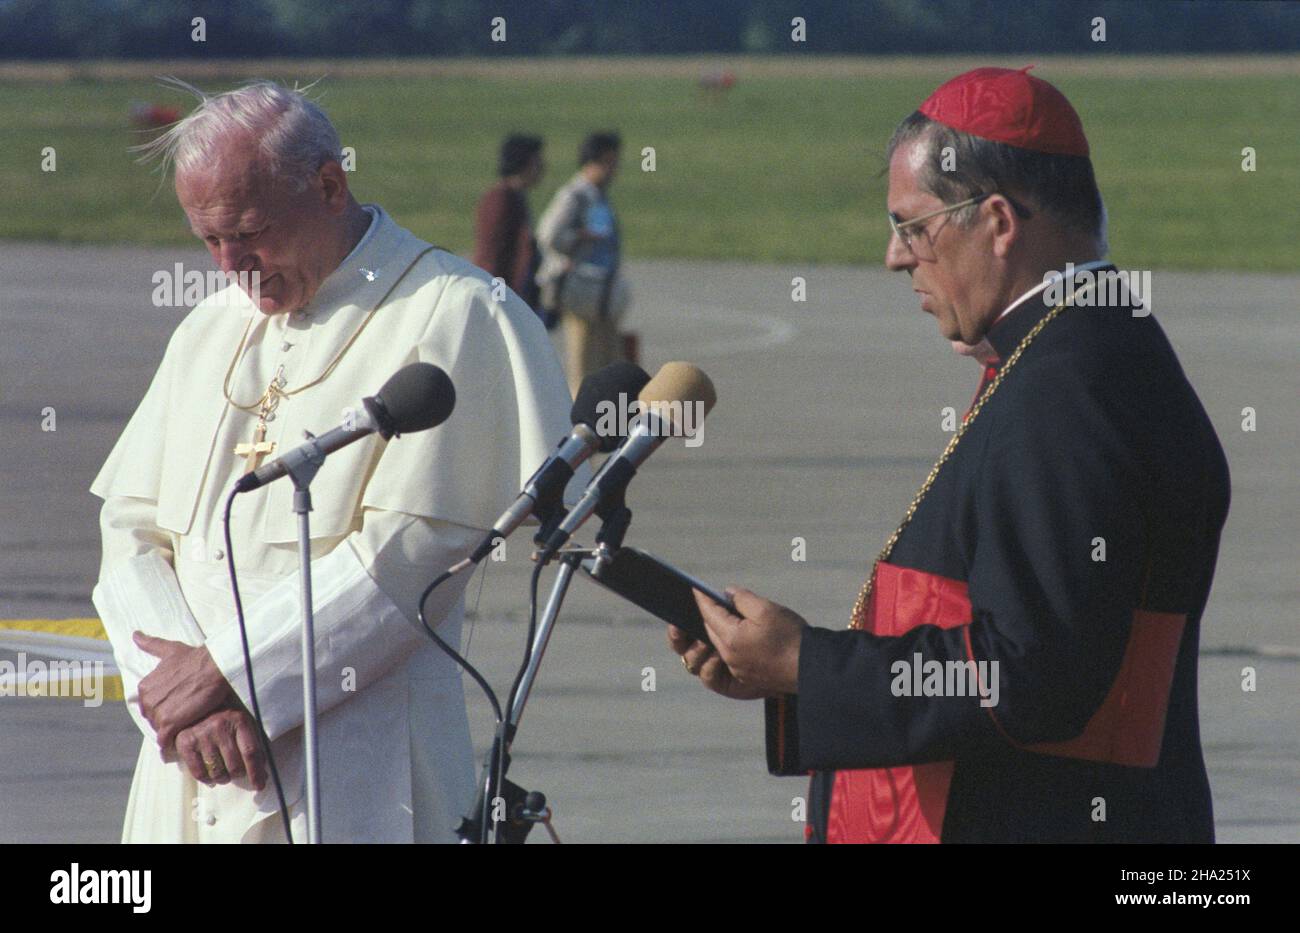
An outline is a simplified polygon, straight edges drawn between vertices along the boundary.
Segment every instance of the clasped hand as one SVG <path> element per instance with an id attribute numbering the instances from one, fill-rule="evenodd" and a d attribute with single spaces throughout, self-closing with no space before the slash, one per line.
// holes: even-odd
<path id="1" fill-rule="evenodd" d="M 156 668 L 139 682 L 139 704 L 142 715 L 155 731 L 163 761 L 181 760 L 195 779 L 210 786 L 227 783 L 245 774 L 260 791 L 265 785 L 265 760 L 255 723 L 205 648 L 135 632 L 134 641 L 141 649 L 159 658 Z"/>

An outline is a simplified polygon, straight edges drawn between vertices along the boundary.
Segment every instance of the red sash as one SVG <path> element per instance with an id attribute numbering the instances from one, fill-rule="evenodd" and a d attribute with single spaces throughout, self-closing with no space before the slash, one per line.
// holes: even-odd
<path id="1" fill-rule="evenodd" d="M 1032 752 L 1143 767 L 1154 767 L 1159 758 L 1170 690 L 1186 615 L 1135 610 L 1130 636 L 1118 674 L 1109 693 L 1080 736 L 1070 741 L 1026 746 L 1007 740 Z M 941 762 L 921 765 L 836 772 L 828 813 L 827 841 L 834 843 L 934 843 L 940 840 L 954 762 Z M 871 597 L 865 609 L 864 630 L 876 634 L 893 637 L 924 623 L 946 629 L 970 625 L 971 609 L 964 582 L 882 562 L 878 564 Z M 974 659 L 968 631 L 965 640 L 968 661 Z M 989 707 L 989 713 L 997 725 L 996 711 Z"/>

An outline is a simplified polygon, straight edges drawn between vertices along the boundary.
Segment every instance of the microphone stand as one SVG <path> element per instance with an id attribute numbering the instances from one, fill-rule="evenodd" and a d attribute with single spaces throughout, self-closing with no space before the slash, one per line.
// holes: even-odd
<path id="1" fill-rule="evenodd" d="M 311 558 L 309 514 L 312 510 L 310 484 L 325 461 L 326 454 L 317 445 L 310 445 L 300 462 L 288 466 L 288 473 L 294 484 L 293 510 L 298 517 L 298 529 L 301 589 L 302 622 L 301 645 L 303 664 L 304 748 L 308 828 L 308 843 L 321 844 L 321 813 L 317 718 L 317 706 L 313 603 L 311 577 Z M 304 432 L 309 441 L 316 438 L 309 432 Z"/>
<path id="2" fill-rule="evenodd" d="M 520 833 L 511 829 L 509 841 L 522 842 L 532 822 L 543 822 L 552 834 L 544 796 L 536 792 L 530 794 L 507 780 L 506 775 L 510 762 L 510 751 L 542 660 L 572 579 L 584 556 L 595 553 L 598 560 L 608 560 L 621 546 L 632 515 L 619 494 L 596 511 L 604 521 L 596 539 L 598 546 L 595 550 L 575 549 L 561 552 L 559 568 L 530 649 L 530 654 L 512 704 L 498 726 L 484 766 L 480 789 L 482 796 L 475 802 L 473 811 L 463 819 L 457 831 L 462 843 L 475 842 L 485 845 L 497 830 L 497 820 L 491 817 L 497 799 L 505 800 L 507 814 L 505 822 L 512 823 L 511 814 L 520 809 L 527 828 Z M 545 521 L 535 538 L 538 543 L 543 543 L 550 534 Z M 489 801 L 486 813 L 483 803 Z"/>
<path id="3" fill-rule="evenodd" d="M 510 762 L 510 751 L 530 692 L 570 583 L 584 552 L 575 550 L 565 553 L 530 648 L 529 658 L 513 702 L 498 725 L 483 767 L 479 796 L 470 813 L 463 818 L 456 832 L 462 843 L 486 844 L 494 837 L 508 834 L 509 838 L 494 841 L 523 842 L 531 823 L 550 820 L 544 796 L 535 792 L 530 794 L 505 778 Z M 515 811 L 521 809 L 526 828 L 521 832 L 514 829 L 499 831 L 494 811 L 499 798 L 506 804 L 505 823 L 512 824 Z"/>
<path id="4" fill-rule="evenodd" d="M 561 563 L 533 643 L 532 652 L 512 708 L 507 713 L 506 721 L 509 725 L 508 737 L 512 742 L 555 623 L 572 578 L 584 555 L 606 553 L 619 550 L 631 520 L 631 511 L 625 506 L 621 492 L 612 502 L 596 511 L 605 520 L 596 538 L 599 547 L 593 551 L 580 549 L 563 552 Z"/>

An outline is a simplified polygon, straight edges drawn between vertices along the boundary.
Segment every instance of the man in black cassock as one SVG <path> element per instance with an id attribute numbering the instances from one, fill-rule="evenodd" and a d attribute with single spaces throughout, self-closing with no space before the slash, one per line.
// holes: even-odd
<path id="1" fill-rule="evenodd" d="M 1197 643 L 1229 501 L 1229 471 L 1214 429 L 1148 305 L 1149 292 L 1105 261 L 1105 217 L 1080 119 L 1059 90 L 1024 71 L 983 68 L 948 81 L 898 127 L 890 144 L 888 268 L 908 272 L 922 305 L 958 350 L 985 365 L 976 400 L 872 569 L 846 631 L 811 626 L 790 610 L 744 590 L 733 591 L 738 617 L 697 594 L 712 646 L 670 628 L 670 645 L 710 688 L 734 698 L 766 698 L 768 765 L 773 774 L 812 773 L 807 836 L 818 842 L 1213 842 L 1211 798 L 1200 745 L 1197 706 Z"/>

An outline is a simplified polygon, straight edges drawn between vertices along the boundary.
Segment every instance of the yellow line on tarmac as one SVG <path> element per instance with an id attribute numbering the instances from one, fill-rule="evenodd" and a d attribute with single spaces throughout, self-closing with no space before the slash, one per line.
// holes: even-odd
<path id="1" fill-rule="evenodd" d="M 66 618 L 64 619 L 34 619 L 0 620 L 0 630 L 9 630 L 39 632 L 50 634 L 107 640 L 107 635 L 100 620 L 96 618 Z"/>
<path id="2" fill-rule="evenodd" d="M 100 620 L 96 618 L 66 618 L 62 619 L 0 619 L 0 630 L 29 632 L 85 638 L 107 641 L 107 635 Z M 65 699 L 80 699 L 87 695 L 91 685 L 83 676 L 80 690 L 69 690 L 70 682 L 64 682 L 58 690 L 51 689 L 54 685 L 47 685 L 44 690 L 30 689 L 27 696 L 52 696 Z M 102 699 L 120 701 L 125 698 L 121 675 L 104 676 L 102 687 Z"/>

